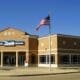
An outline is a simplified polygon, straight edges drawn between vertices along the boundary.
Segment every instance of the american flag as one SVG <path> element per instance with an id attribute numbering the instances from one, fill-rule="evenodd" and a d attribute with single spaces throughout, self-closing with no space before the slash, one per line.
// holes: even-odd
<path id="1" fill-rule="evenodd" d="M 42 19 L 36 29 L 37 30 L 39 30 L 40 27 L 45 25 L 49 25 L 50 23 L 50 17 L 49 14 L 46 18 Z"/>

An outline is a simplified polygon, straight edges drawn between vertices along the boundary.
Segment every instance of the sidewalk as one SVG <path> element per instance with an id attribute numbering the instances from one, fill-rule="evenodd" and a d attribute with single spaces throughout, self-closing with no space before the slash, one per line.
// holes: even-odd
<path id="1" fill-rule="evenodd" d="M 51 72 L 49 69 L 50 68 L 44 68 L 32 67 L 24 68 L 26 67 L 22 67 L 18 68 L 8 68 L 0 69 L 0 76 L 31 76 L 44 75 L 51 75 L 62 74 L 75 73 L 79 73 L 80 72 L 80 68 L 51 68 Z"/>

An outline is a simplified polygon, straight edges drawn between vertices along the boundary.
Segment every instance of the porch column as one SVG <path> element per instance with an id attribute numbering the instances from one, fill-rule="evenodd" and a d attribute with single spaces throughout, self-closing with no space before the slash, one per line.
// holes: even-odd
<path id="1" fill-rule="evenodd" d="M 1 51 L 1 67 L 3 67 L 3 51 Z"/>
<path id="2" fill-rule="evenodd" d="M 18 51 L 16 51 L 16 67 L 18 67 Z"/>
<path id="3" fill-rule="evenodd" d="M 26 55 L 25 64 L 24 62 L 25 67 L 27 67 L 29 62 L 29 56 L 27 51 L 26 50 Z"/>
<path id="4" fill-rule="evenodd" d="M 27 64 L 29 61 L 29 56 L 27 51 L 26 53 L 26 58 Z"/>

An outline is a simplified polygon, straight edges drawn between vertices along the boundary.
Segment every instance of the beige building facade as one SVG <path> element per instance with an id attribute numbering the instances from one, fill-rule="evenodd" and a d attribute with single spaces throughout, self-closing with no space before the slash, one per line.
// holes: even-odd
<path id="1" fill-rule="evenodd" d="M 68 66 L 70 67 L 75 66 L 73 67 L 77 66 L 80 66 L 80 36 L 65 35 L 61 34 L 57 34 L 55 35 L 51 35 L 51 67 L 62 67 L 60 66 L 64 67 L 63 66 L 67 67 Z M 38 50 L 38 66 L 49 67 L 50 66 L 49 61 L 49 36 L 45 37 L 43 37 L 38 39 L 39 43 Z"/>
<path id="2" fill-rule="evenodd" d="M 38 43 L 37 36 L 31 35 L 27 33 L 14 28 L 7 28 L 1 31 L 0 32 L 0 61 L 1 67 L 6 66 L 16 66 L 16 67 L 20 66 L 24 66 L 26 62 L 26 66 L 28 66 L 32 64 L 37 64 L 37 56 L 38 52 L 37 54 L 38 50 L 37 45 Z"/>
<path id="3" fill-rule="evenodd" d="M 32 66 L 45 67 L 49 67 L 51 62 L 51 67 L 68 66 L 80 66 L 80 38 L 79 36 L 63 35 L 61 34 L 51 35 L 51 44 L 50 42 L 51 48 L 51 55 L 50 53 L 49 44 L 49 40 L 50 36 L 47 36 L 39 38 L 37 35 L 32 35 L 28 33 L 22 31 L 14 28 L 7 28 L 5 29 L 0 31 L 0 63 L 1 67 L 6 66 L 17 66 L 15 67 L 23 66 L 27 66 L 25 67 Z M 51 58 L 50 62 L 49 64 L 49 58 Z"/>

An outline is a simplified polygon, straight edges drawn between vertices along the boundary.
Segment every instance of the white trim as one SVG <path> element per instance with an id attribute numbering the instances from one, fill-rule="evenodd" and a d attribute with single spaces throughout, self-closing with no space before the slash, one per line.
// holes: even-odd
<path id="1" fill-rule="evenodd" d="M 48 64 L 38 64 L 38 67 L 49 67 L 50 65 Z M 51 64 L 51 68 L 52 67 L 58 67 L 58 65 L 56 64 Z"/>

